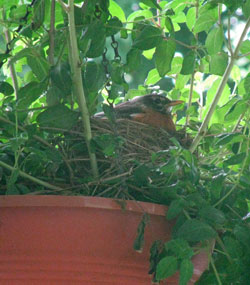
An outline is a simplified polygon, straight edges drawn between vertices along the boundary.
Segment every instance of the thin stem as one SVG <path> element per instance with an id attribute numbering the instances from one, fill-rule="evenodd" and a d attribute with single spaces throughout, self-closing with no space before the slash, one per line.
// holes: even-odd
<path id="1" fill-rule="evenodd" d="M 194 80 L 195 72 L 193 72 L 191 76 L 190 86 L 189 97 L 187 108 L 187 112 L 191 106 L 192 102 L 193 95 L 194 85 Z M 186 122 L 185 126 L 187 127 L 189 123 L 189 119 L 190 117 L 188 113 L 186 117 Z"/>
<path id="2" fill-rule="evenodd" d="M 216 239 L 217 242 L 223 250 L 223 252 L 227 258 L 230 263 L 233 264 L 233 262 L 232 258 L 228 252 L 223 242 L 219 236 L 217 236 Z"/>
<path id="3" fill-rule="evenodd" d="M 216 268 L 212 257 L 211 258 L 211 262 L 210 260 L 213 269 L 214 271 L 214 273 L 216 277 L 217 281 L 219 285 L 222 285 L 222 283 L 219 276 L 218 272 Z"/>
<path id="4" fill-rule="evenodd" d="M 250 55 L 250 52 L 244 54 L 242 54 L 237 57 L 240 58 L 245 57 Z"/>
<path id="5" fill-rule="evenodd" d="M 158 8 L 157 10 L 158 22 L 159 27 L 161 27 L 161 15 L 160 17 L 161 12 L 161 10 L 160 12 Z M 160 4 L 160 1 L 162 0 L 157 0 L 157 3 Z"/>
<path id="6" fill-rule="evenodd" d="M 72 63 L 71 67 L 73 86 L 73 92 L 76 98 L 78 98 L 79 107 L 81 112 L 82 118 L 82 122 L 85 134 L 86 143 L 88 148 L 92 172 L 94 177 L 98 177 L 98 170 L 96 157 L 95 153 L 92 153 L 90 147 L 90 142 L 92 138 L 91 128 L 90 123 L 90 118 L 88 109 L 84 92 L 81 71 L 81 66 L 78 48 L 77 45 L 77 41 L 75 28 L 74 7 L 74 0 L 69 0 L 68 2 L 69 12 L 68 10 L 69 30 L 70 42 Z"/>
<path id="7" fill-rule="evenodd" d="M 239 52 L 240 46 L 246 35 L 250 25 L 250 17 L 247 21 L 243 31 L 236 47 L 233 56 L 231 56 L 230 61 L 223 76 L 219 86 L 215 95 L 214 99 L 208 112 L 200 128 L 198 133 L 194 139 L 194 140 L 190 148 L 190 152 L 194 152 L 199 144 L 199 143 L 206 133 L 206 130 L 209 123 L 220 98 L 223 91 L 227 82 L 236 59 Z"/>
<path id="8" fill-rule="evenodd" d="M 62 190 L 62 189 L 56 186 L 50 184 L 41 180 L 26 173 L 20 170 L 18 170 L 18 174 L 23 177 L 28 179 L 36 183 L 53 190 Z M 0 166 L 1 166 L 13 172 L 14 170 L 15 172 L 16 168 L 9 165 L 1 161 L 0 162 Z"/>
<path id="9" fill-rule="evenodd" d="M 232 131 L 232 132 L 236 132 L 238 127 L 239 127 L 240 123 L 242 120 L 246 112 L 246 111 L 242 113 L 239 118 L 237 122 Z"/>
<path id="10" fill-rule="evenodd" d="M 230 34 L 231 30 L 231 18 L 229 14 L 228 19 L 228 25 L 227 29 L 228 39 L 227 43 L 228 41 L 228 47 L 231 57 L 233 54 L 233 52 L 231 42 L 231 32 Z"/>
<path id="11" fill-rule="evenodd" d="M 49 48 L 49 62 L 53 67 L 54 63 L 54 57 L 55 39 L 54 40 L 55 32 L 55 0 L 52 0 L 51 3 L 51 14 L 50 21 L 49 38 L 49 43 L 50 41 Z"/>
<path id="12" fill-rule="evenodd" d="M 14 91 L 16 100 L 18 99 L 18 88 L 19 90 L 17 76 L 14 64 L 9 61 L 9 65 L 10 73 L 13 84 Z M 10 44 L 11 38 L 10 33 L 7 28 L 4 28 L 4 32 L 7 45 L 9 42 Z M 6 20 L 6 17 L 4 9 L 2 11 L 2 16 L 3 20 Z"/>

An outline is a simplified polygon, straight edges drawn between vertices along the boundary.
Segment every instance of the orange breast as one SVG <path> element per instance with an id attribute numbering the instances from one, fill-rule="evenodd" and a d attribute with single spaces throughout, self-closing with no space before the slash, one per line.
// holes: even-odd
<path id="1" fill-rule="evenodd" d="M 165 129 L 170 132 L 175 132 L 176 130 L 175 125 L 171 117 L 171 115 L 165 115 L 158 112 L 155 112 L 151 110 L 148 110 L 144 113 L 140 113 L 132 115 L 133 119 L 139 122 L 141 122 L 145 124 L 151 125 L 151 126 Z"/>

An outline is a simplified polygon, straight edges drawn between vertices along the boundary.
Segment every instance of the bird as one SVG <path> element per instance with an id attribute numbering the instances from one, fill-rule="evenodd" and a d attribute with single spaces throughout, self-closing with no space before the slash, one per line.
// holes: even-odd
<path id="1" fill-rule="evenodd" d="M 171 111 L 171 107 L 177 105 L 184 103 L 184 101 L 178 100 L 171 100 L 164 96 L 163 95 L 147 94 L 148 95 L 138 96 L 128 101 L 119 104 L 114 107 L 115 119 L 127 119 L 143 123 L 152 126 L 156 128 L 162 128 L 166 130 L 171 133 L 176 132 L 176 128 L 174 123 L 172 119 Z M 104 112 L 100 112 L 96 114 L 95 113 L 94 118 L 99 118 L 104 119 L 106 117 Z"/>

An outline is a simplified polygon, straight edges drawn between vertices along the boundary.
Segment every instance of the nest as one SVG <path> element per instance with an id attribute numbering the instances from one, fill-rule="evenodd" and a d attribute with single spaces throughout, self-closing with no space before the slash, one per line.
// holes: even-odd
<path id="1" fill-rule="evenodd" d="M 149 126 L 142 123 L 124 119 L 117 120 L 115 124 L 110 123 L 110 121 L 106 119 L 91 118 L 91 124 L 93 136 L 93 141 L 91 145 L 97 156 L 98 165 L 102 178 L 107 178 L 113 176 L 118 175 L 131 170 L 135 165 L 142 164 L 146 164 L 152 162 L 152 154 L 160 151 L 165 150 L 174 145 L 173 141 L 173 137 L 184 147 L 189 147 L 191 140 L 182 129 L 173 134 L 168 133 L 166 130 Z M 76 140 L 74 144 L 81 143 L 80 153 L 76 148 L 72 147 L 72 158 L 75 162 L 75 166 L 74 169 L 78 172 L 85 173 L 90 171 L 90 166 L 87 155 L 86 146 L 82 147 L 83 140 L 79 136 L 74 138 Z M 81 127 L 80 123 L 75 131 L 81 133 Z"/>
<path id="2" fill-rule="evenodd" d="M 130 121 L 125 119 L 117 120 L 115 124 L 106 119 L 92 118 L 91 123 L 93 138 L 91 143 L 91 147 L 96 154 L 99 171 L 100 175 L 98 179 L 93 179 L 87 146 L 85 140 L 81 122 L 78 122 L 71 130 L 61 129 L 56 129 L 43 127 L 42 129 L 53 133 L 50 138 L 50 145 L 42 148 L 46 155 L 45 164 L 38 165 L 39 179 L 47 181 L 61 189 L 53 190 L 45 189 L 39 190 L 32 194 L 53 194 L 57 193 L 61 195 L 75 195 L 96 196 L 129 199 L 134 199 L 144 201 L 154 201 L 158 199 L 152 198 L 151 186 L 159 192 L 159 187 L 166 185 L 164 181 L 161 183 L 162 176 L 158 170 L 162 162 L 156 159 L 161 159 L 168 160 L 168 153 L 164 151 L 164 157 L 160 156 L 153 161 L 152 155 L 165 150 L 179 143 L 184 148 L 190 145 L 191 140 L 182 129 L 173 134 L 168 133 L 166 130 L 149 126 L 139 122 Z M 158 175 L 156 184 L 154 184 L 154 175 L 153 170 Z M 34 188 L 32 182 L 25 183 L 27 187 Z"/>

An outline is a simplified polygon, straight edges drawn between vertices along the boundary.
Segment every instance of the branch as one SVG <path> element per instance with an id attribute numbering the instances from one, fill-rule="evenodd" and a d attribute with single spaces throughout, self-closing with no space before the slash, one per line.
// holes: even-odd
<path id="1" fill-rule="evenodd" d="M 92 172 L 94 177 L 98 177 L 98 170 L 96 157 L 95 153 L 92 153 L 90 149 L 90 142 L 92 138 L 91 128 L 90 123 L 90 118 L 88 109 L 84 92 L 82 78 L 80 61 L 75 28 L 74 7 L 74 0 L 69 0 L 68 4 L 69 10 L 68 12 L 69 28 L 71 60 L 70 62 L 71 66 L 72 77 L 73 85 L 73 92 L 76 98 L 78 98 L 78 102 L 81 113 L 82 118 L 82 122 L 85 134 L 86 143 L 88 148 Z"/>
<path id="2" fill-rule="evenodd" d="M 62 189 L 58 187 L 43 181 L 24 172 L 20 170 L 18 170 L 18 174 L 23 177 L 28 179 L 36 183 L 53 190 L 62 190 Z M 0 162 L 0 166 L 1 166 L 13 172 L 16 168 L 9 165 L 1 161 Z"/>
<path id="3" fill-rule="evenodd" d="M 231 57 L 228 65 L 218 88 L 213 101 L 209 110 L 200 128 L 198 133 L 194 139 L 194 140 L 190 148 L 190 151 L 193 152 L 195 151 L 199 143 L 206 133 L 207 127 L 212 116 L 214 112 L 222 93 L 230 75 L 232 69 L 237 58 L 239 52 L 240 46 L 245 37 L 250 26 L 250 17 L 247 21 L 243 31 L 235 49 L 235 50 Z"/>

